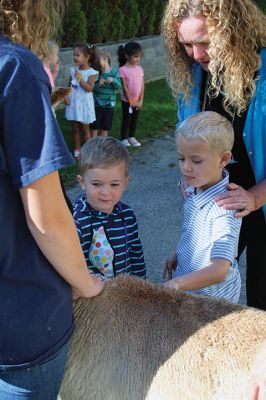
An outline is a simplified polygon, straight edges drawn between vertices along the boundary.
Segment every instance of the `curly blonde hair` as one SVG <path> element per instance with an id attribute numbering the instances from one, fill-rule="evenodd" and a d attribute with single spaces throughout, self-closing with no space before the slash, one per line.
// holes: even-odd
<path id="1" fill-rule="evenodd" d="M 51 21 L 53 21 L 57 12 L 63 8 L 63 0 L 0 0 L 0 29 L 1 33 L 7 36 L 15 43 L 21 44 L 28 48 L 36 54 L 41 60 L 47 55 L 48 51 L 47 46 L 48 40 L 52 33 L 51 28 Z"/>
<path id="2" fill-rule="evenodd" d="M 169 68 L 168 79 L 174 95 L 182 98 L 183 101 L 189 101 L 191 94 L 191 89 L 193 85 L 192 67 L 193 61 L 187 54 L 184 47 L 179 41 L 177 30 L 178 23 L 191 16 L 205 16 L 210 42 L 208 53 L 210 58 L 209 67 L 211 78 L 209 94 L 215 98 L 222 89 L 225 93 L 223 106 L 228 112 L 230 108 L 235 108 L 238 114 L 245 110 L 251 98 L 255 94 L 256 83 L 255 74 L 260 66 L 259 48 L 266 46 L 266 17 L 251 0 L 169 0 L 162 22 L 162 33 L 169 62 Z"/>

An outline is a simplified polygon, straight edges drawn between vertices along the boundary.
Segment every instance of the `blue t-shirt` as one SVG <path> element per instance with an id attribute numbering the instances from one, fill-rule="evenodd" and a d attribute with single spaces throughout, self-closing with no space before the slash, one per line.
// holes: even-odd
<path id="1" fill-rule="evenodd" d="M 65 166 L 72 164 L 73 160 L 68 150 L 53 113 L 50 100 L 50 85 L 42 64 L 34 54 L 22 47 L 14 44 L 0 36 L 0 196 L 1 200 L 0 217 L 0 370 L 15 369 L 29 366 L 45 360 L 66 343 L 73 329 L 72 301 L 70 287 L 53 268 L 38 247 L 27 226 L 22 202 L 18 189 L 26 186 L 44 176 Z"/>

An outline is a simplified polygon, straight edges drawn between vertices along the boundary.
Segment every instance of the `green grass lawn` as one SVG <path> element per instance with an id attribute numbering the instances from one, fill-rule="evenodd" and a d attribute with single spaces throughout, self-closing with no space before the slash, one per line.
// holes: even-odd
<path id="1" fill-rule="evenodd" d="M 160 135 L 164 132 L 170 131 L 173 132 L 177 120 L 176 113 L 176 106 L 175 101 L 167 84 L 164 79 L 145 84 L 145 92 L 143 106 L 139 116 L 136 136 L 143 144 L 150 139 Z M 71 127 L 70 122 L 64 118 L 64 110 L 60 110 L 56 112 L 59 125 L 64 135 L 67 144 L 72 152 L 73 150 Z M 113 129 L 109 134 L 119 139 L 120 135 L 121 111 L 120 100 L 118 95 L 114 116 Z M 78 172 L 78 166 L 77 164 L 64 169 L 60 172 L 65 184 L 70 184 L 76 180 L 76 176 Z M 130 154 L 140 150 L 138 148 L 129 148 Z"/>

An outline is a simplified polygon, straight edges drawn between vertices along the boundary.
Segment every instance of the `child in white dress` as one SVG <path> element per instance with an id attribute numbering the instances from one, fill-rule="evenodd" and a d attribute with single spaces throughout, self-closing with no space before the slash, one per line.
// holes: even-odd
<path id="1" fill-rule="evenodd" d="M 71 96 L 67 99 L 66 103 L 65 118 L 71 121 L 74 144 L 74 157 L 78 160 L 81 146 L 80 135 L 82 132 L 84 142 L 91 138 L 89 124 L 96 120 L 95 114 L 94 101 L 92 91 L 99 72 L 93 68 L 98 68 L 98 57 L 96 47 L 81 43 L 77 43 L 74 47 L 74 66 L 70 68 L 70 86 L 73 88 Z"/>

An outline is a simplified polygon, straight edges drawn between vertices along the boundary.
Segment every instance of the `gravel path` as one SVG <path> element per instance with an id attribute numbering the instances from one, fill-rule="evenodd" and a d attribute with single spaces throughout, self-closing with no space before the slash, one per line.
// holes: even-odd
<path id="1" fill-rule="evenodd" d="M 130 182 L 122 200 L 133 208 L 138 221 L 140 234 L 143 246 L 147 270 L 147 276 L 149 280 L 156 282 L 161 282 L 161 273 L 164 261 L 169 253 L 176 244 L 179 237 L 182 220 L 182 200 L 177 185 L 178 180 L 180 175 L 176 153 L 174 139 L 173 135 L 166 134 L 161 137 L 147 143 L 135 153 L 132 157 L 130 169 Z M 242 289 L 240 301 L 242 304 L 246 304 L 245 291 L 245 269 L 243 257 L 240 261 L 240 268 L 242 279 Z M 79 185 L 76 185 L 66 191 L 73 202 L 81 192 Z"/>

